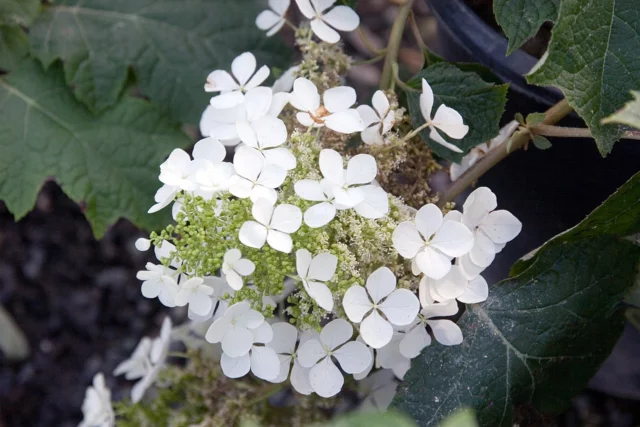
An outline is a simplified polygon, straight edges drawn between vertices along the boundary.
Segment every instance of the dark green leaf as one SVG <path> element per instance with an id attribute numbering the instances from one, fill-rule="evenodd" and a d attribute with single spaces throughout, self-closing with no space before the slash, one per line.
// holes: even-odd
<path id="1" fill-rule="evenodd" d="M 133 67 L 140 88 L 157 106 L 179 122 L 197 124 L 211 95 L 204 92 L 203 87 L 208 73 L 215 69 L 230 69 L 231 61 L 241 52 L 250 51 L 258 56 L 259 65 L 285 66 L 289 51 L 276 37 L 268 38 L 255 25 L 255 19 L 260 10 L 259 3 L 253 0 L 85 0 L 61 0 L 46 9 L 31 29 L 32 53 L 47 67 L 57 58 L 63 59 L 67 83 L 73 86 L 75 96 L 96 113 L 116 102 L 125 82 L 128 67 Z"/>
<path id="2" fill-rule="evenodd" d="M 455 62 L 447 62 L 462 71 L 472 72 L 478 74 L 485 82 L 499 85 L 504 82 L 488 68 L 481 64 L 477 63 Z M 423 54 L 425 59 L 423 68 L 427 68 L 431 65 L 442 62 L 446 62 L 446 60 L 440 56 L 427 49 L 423 51 Z"/>
<path id="3" fill-rule="evenodd" d="M 64 82 L 61 68 L 57 63 L 46 74 L 35 60 L 24 60 L 20 69 L 0 80 L 0 97 L 4 100 L 0 109 L 0 197 L 18 220 L 33 207 L 42 182 L 49 177 L 55 177 L 70 198 L 86 206 L 85 213 L 96 235 L 101 237 L 108 226 L 121 217 L 126 217 L 138 225 L 150 229 L 156 229 L 163 225 L 166 219 L 163 215 L 147 215 L 147 210 L 153 203 L 153 195 L 160 185 L 157 179 L 159 165 L 173 148 L 187 146 L 190 142 L 183 133 L 146 101 L 125 97 L 102 115 L 95 117 L 74 99 Z"/>
<path id="4" fill-rule="evenodd" d="M 508 38 L 508 42 L 507 55 L 511 54 L 536 34 L 543 23 L 547 21 L 554 21 L 558 14 L 557 6 L 554 0 L 494 0 L 494 13 L 497 21 L 500 25 Z"/>
<path id="5" fill-rule="evenodd" d="M 355 10 L 357 5 L 358 0 L 338 0 L 336 3 L 336 5 L 344 5 L 349 7 Z"/>
<path id="6" fill-rule="evenodd" d="M 421 79 L 426 79 L 433 89 L 435 100 L 433 110 L 433 115 L 438 107 L 443 103 L 459 112 L 470 129 L 466 137 L 461 140 L 453 140 L 440 133 L 446 140 L 461 148 L 466 153 L 474 146 L 484 143 L 497 135 L 499 131 L 499 122 L 504 110 L 508 85 L 496 85 L 485 82 L 481 77 L 474 73 L 461 70 L 454 65 L 446 63 L 436 63 L 418 73 L 408 84 L 417 89 L 421 89 Z M 437 143 L 429 138 L 429 130 L 421 132 L 421 136 L 424 141 L 437 155 L 452 161 L 459 162 L 463 155 L 454 152 Z M 419 108 L 419 92 L 407 92 L 407 99 L 413 124 L 416 128 L 425 123 Z"/>
<path id="7" fill-rule="evenodd" d="M 543 136 L 539 135 L 534 135 L 532 139 L 532 141 L 535 147 L 541 150 L 545 150 L 551 148 L 552 144 L 551 143 L 548 139 Z"/>
<path id="8" fill-rule="evenodd" d="M 2 0 L 0 3 L 0 24 L 13 25 L 19 25 L 28 26 L 38 14 L 40 10 L 40 0 Z"/>
<path id="9" fill-rule="evenodd" d="M 532 113 L 526 116 L 526 125 L 533 126 L 534 126 L 541 123 L 545 120 L 547 114 L 543 113 Z"/>
<path id="10" fill-rule="evenodd" d="M 587 123 L 596 141 L 600 153 L 604 156 L 611 152 L 614 144 L 621 136 L 623 132 L 620 126 L 613 124 L 602 125 L 601 120 L 612 114 L 630 100 L 629 91 L 640 87 L 640 4 L 637 0 L 562 0 L 558 20 L 554 28 L 553 34 L 546 60 L 541 62 L 533 73 L 528 76 L 529 81 L 535 84 L 560 87 L 569 103 Z"/>
<path id="11" fill-rule="evenodd" d="M 614 114 L 604 119 L 603 118 L 603 123 L 618 123 L 633 127 L 633 128 L 640 129 L 640 91 L 631 91 L 634 99 L 626 104 L 623 108 Z"/>
<path id="12" fill-rule="evenodd" d="M 29 46 L 29 42 L 28 38 L 21 27 L 16 25 L 0 25 L 0 69 L 6 71 L 10 71 L 17 67 L 20 61 L 25 57 L 28 52 Z"/>
<path id="13" fill-rule="evenodd" d="M 430 346 L 413 363 L 392 406 L 413 415 L 421 426 L 434 425 L 457 407 L 467 406 L 475 409 L 481 426 L 512 426 L 515 411 L 520 405 L 550 415 L 564 410 L 574 395 L 584 388 L 603 360 L 608 356 L 624 325 L 620 303 L 637 279 L 640 248 L 629 240 L 617 236 L 630 234 L 640 228 L 640 175 L 639 173 L 580 224 L 545 244 L 519 270 L 519 275 L 494 285 L 486 303 L 469 305 L 458 323 L 466 337 L 462 344 L 454 347 Z"/>

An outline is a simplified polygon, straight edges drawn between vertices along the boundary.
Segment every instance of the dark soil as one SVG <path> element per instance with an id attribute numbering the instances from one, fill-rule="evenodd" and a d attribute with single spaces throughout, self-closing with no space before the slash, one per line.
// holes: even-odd
<path id="1" fill-rule="evenodd" d="M 121 399 L 129 389 L 125 381 L 117 384 L 111 373 L 115 366 L 129 355 L 142 335 L 155 332 L 165 314 L 159 303 L 142 298 L 136 274 L 153 255 L 135 251 L 134 240 L 142 234 L 127 221 L 119 221 L 99 243 L 93 237 L 89 226 L 78 207 L 53 183 L 47 183 L 39 196 L 35 210 L 17 223 L 0 202 L 0 302 L 11 314 L 27 336 L 32 353 L 25 362 L 10 364 L 0 353 L 0 427 L 52 427 L 75 426 L 81 420 L 80 408 L 86 388 L 96 371 L 103 371 L 112 390 L 114 399 Z"/>
<path id="2" fill-rule="evenodd" d="M 543 25 L 535 36 L 524 44 L 521 49 L 537 58 L 541 58 L 547 49 L 551 36 L 551 32 L 553 25 L 548 22 Z M 477 15 L 485 22 L 497 31 L 503 33 L 502 29 L 497 22 L 493 13 L 493 0 L 464 0 Z"/>

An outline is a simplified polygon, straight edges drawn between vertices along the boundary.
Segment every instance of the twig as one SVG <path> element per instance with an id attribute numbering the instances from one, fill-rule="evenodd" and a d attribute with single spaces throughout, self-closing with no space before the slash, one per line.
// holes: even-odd
<path id="1" fill-rule="evenodd" d="M 422 35 L 415 19 L 415 15 L 412 11 L 409 16 L 409 21 L 411 30 L 414 37 L 420 49 L 423 54 L 424 61 L 426 62 L 426 65 L 429 65 L 429 61 L 427 53 L 429 50 L 422 37 Z"/>
<path id="2" fill-rule="evenodd" d="M 525 132 L 519 132 L 513 136 L 510 144 L 504 143 L 489 151 L 482 159 L 472 166 L 466 171 L 444 191 L 439 200 L 438 205 L 441 207 L 447 203 L 452 201 L 468 187 L 475 182 L 490 169 L 513 152 L 523 147 L 530 140 L 530 134 Z M 564 99 L 545 112 L 544 124 L 551 125 L 556 123 L 567 115 L 573 110 L 568 103 L 566 99 Z"/>
<path id="3" fill-rule="evenodd" d="M 384 56 L 385 52 L 385 49 L 377 49 L 371 42 L 362 28 L 362 26 L 358 26 L 358 33 L 361 40 L 366 48 L 372 53 L 377 56 Z"/>
<path id="4" fill-rule="evenodd" d="M 357 66 L 362 65 L 375 63 L 380 61 L 384 59 L 385 58 L 385 54 L 381 54 L 381 55 L 368 59 L 365 60 L 355 61 L 352 64 L 352 66 Z"/>
<path id="5" fill-rule="evenodd" d="M 396 62 L 392 64 L 393 83 L 397 83 L 397 85 L 405 91 L 408 92 L 420 92 L 420 91 L 408 85 L 400 79 L 399 74 L 399 67 L 397 63 L 398 62 Z M 393 84 L 392 87 L 393 89 Z"/>
<path id="6" fill-rule="evenodd" d="M 563 127 L 544 124 L 539 124 L 531 127 L 531 131 L 535 134 L 545 136 L 575 138 L 593 138 L 591 131 L 587 128 L 581 128 Z M 640 131 L 625 131 L 621 138 L 624 139 L 640 140 Z"/>
<path id="7" fill-rule="evenodd" d="M 394 80 L 393 69 L 393 64 L 397 62 L 398 54 L 404 32 L 405 27 L 408 16 L 412 10 L 413 0 L 405 0 L 404 4 L 400 6 L 399 10 L 392 27 L 390 36 L 386 51 L 386 57 L 380 83 L 380 88 L 384 90 L 391 88 Z"/>

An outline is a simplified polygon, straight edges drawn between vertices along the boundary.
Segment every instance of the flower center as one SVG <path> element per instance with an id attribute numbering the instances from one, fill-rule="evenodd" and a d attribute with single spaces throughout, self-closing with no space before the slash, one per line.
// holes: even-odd
<path id="1" fill-rule="evenodd" d="M 330 113 L 324 106 L 325 105 L 321 105 L 316 111 L 315 113 L 309 112 L 310 115 L 313 121 L 318 124 L 323 124 L 324 122 L 324 118 L 331 114 Z"/>

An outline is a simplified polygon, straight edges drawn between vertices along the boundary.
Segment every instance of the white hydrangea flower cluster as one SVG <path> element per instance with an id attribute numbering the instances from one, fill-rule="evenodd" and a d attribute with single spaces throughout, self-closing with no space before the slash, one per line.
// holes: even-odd
<path id="1" fill-rule="evenodd" d="M 225 248 L 214 256 L 222 259 L 217 275 L 198 276 L 197 267 L 179 258 L 176 246 L 165 240 L 153 241 L 159 264 L 150 263 L 138 275 L 144 297 L 155 298 L 168 307 L 188 307 L 189 317 L 207 342 L 219 349 L 221 370 L 229 378 L 239 378 L 249 374 L 273 383 L 288 381 L 300 393 L 331 397 L 342 390 L 345 372 L 362 381 L 376 368 L 368 386 L 369 404 L 375 404 L 374 391 L 381 391 L 379 402 L 386 402 L 414 358 L 434 339 L 445 346 L 462 343 L 462 331 L 448 317 L 458 313 L 458 303 L 476 303 L 486 300 L 489 288 L 480 274 L 493 260 L 496 254 L 521 231 L 521 223 L 507 211 L 497 209 L 496 196 L 487 188 L 478 188 L 467 198 L 462 212 L 452 211 L 445 215 L 432 203 L 417 210 L 414 220 L 396 224 L 390 244 L 397 251 L 388 260 L 395 265 L 410 259 L 414 282 L 401 284 L 388 266 L 379 266 L 360 283 L 351 283 L 339 294 L 329 285 L 338 274 L 340 258 L 330 251 L 314 253 L 311 247 L 300 249 L 299 231 L 321 229 L 341 219 L 342 211 L 370 221 L 382 220 L 390 214 L 390 197 L 376 182 L 378 169 L 375 157 L 363 153 L 345 160 L 341 154 L 328 148 L 320 151 L 316 161 L 319 174 L 292 181 L 288 195 L 282 191 L 302 161 L 297 157 L 281 113 L 288 104 L 296 112 L 297 126 L 319 136 L 327 129 L 338 134 L 360 133 L 364 143 L 381 144 L 395 125 L 395 113 L 381 90 L 373 96 L 373 106 L 356 106 L 356 90 L 343 85 L 322 92 L 305 77 L 294 78 L 296 68 L 290 70 L 271 88 L 260 86 L 269 76 L 268 67 L 259 68 L 252 53 L 243 53 L 232 62 L 231 73 L 219 69 L 208 75 L 205 91 L 218 93 L 204 112 L 200 126 L 204 138 L 195 145 L 192 156 L 177 148 L 160 167 L 160 187 L 150 214 L 173 204 L 173 217 L 187 223 L 186 198 L 200 198 L 217 206 L 205 214 L 216 218 L 238 214 L 223 211 L 228 200 L 246 200 L 248 219 L 231 235 L 220 235 Z M 340 40 L 336 30 L 353 31 L 360 21 L 353 10 L 329 0 L 295 0 L 316 35 L 330 44 Z M 114 372 L 139 381 L 131 395 L 136 402 L 156 379 L 167 353 L 168 334 L 164 329 L 159 340 L 143 340 L 130 358 Z M 453 150 L 460 150 L 440 137 L 439 130 L 458 140 L 469 132 L 459 113 L 442 104 L 432 118 L 434 96 L 427 82 L 423 80 L 422 111 L 433 140 Z M 299 329 L 286 322 L 268 318 L 292 291 L 301 293 L 320 310 L 325 321 L 320 332 Z M 256 286 L 254 273 L 266 260 L 246 255 L 267 250 L 289 259 L 295 270 L 283 272 L 288 278 L 281 295 L 268 295 Z M 270 9 L 258 16 L 257 25 L 273 34 L 285 24 L 289 0 L 270 0 Z M 262 297 L 262 308 L 248 300 L 228 302 L 249 289 Z M 149 250 L 150 240 L 142 239 L 135 244 L 139 250 Z M 227 148 L 235 147 L 232 162 L 226 162 Z M 207 249 L 200 246 L 188 248 L 190 255 Z M 210 232 L 224 233 L 224 227 Z"/>

